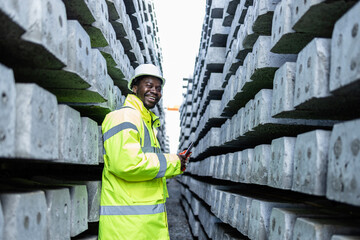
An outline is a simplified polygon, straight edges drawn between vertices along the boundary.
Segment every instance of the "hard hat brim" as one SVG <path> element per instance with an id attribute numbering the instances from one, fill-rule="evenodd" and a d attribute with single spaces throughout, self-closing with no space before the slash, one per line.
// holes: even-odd
<path id="1" fill-rule="evenodd" d="M 147 74 L 143 73 L 145 74 L 140 74 L 136 75 L 129 80 L 128 84 L 128 88 L 131 92 L 132 90 L 131 86 L 133 81 L 133 80 L 141 76 L 152 76 L 158 78 L 160 81 L 161 79 L 162 85 L 161 83 L 163 89 L 165 83 L 165 79 L 164 78 L 159 76 L 146 73 Z"/>

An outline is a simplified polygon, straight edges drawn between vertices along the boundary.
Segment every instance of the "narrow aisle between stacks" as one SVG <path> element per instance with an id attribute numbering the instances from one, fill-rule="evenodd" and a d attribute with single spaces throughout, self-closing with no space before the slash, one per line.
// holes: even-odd
<path id="1" fill-rule="evenodd" d="M 168 219 L 170 239 L 173 240 L 192 240 L 193 238 L 186 217 L 185 213 L 182 208 L 180 202 L 180 184 L 176 181 L 176 177 L 172 179 L 168 179 L 168 183 L 167 185 L 169 194 L 169 198 L 167 199 L 166 206 Z"/>

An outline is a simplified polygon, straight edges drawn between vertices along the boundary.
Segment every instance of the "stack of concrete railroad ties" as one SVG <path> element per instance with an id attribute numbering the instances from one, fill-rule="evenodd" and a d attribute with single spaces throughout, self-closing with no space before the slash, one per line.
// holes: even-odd
<path id="1" fill-rule="evenodd" d="M 195 66 L 193 78 L 183 80 L 188 82 L 188 92 L 181 107 L 181 129 L 179 149 L 185 148 L 194 141 L 193 155 L 186 174 L 181 178 L 183 202 L 194 235 L 202 239 L 330 239 L 334 240 L 360 239 L 360 97 L 360 30 L 360 2 L 320 0 L 315 1 L 279 0 L 213 0 L 207 2 L 200 48 Z"/>
<path id="2" fill-rule="evenodd" d="M 120 107 L 128 93 L 127 82 L 136 67 L 141 63 L 148 62 L 161 66 L 162 56 L 157 35 L 157 28 L 152 1 L 99 0 L 95 1 L 79 0 L 1 0 L 0 5 L 0 172 L 0 239 L 97 239 L 97 224 L 99 220 L 99 212 L 103 145 L 100 125 L 106 114 Z M 165 128 L 160 128 L 161 143 L 166 143 L 166 135 Z M 160 116 L 164 115 L 161 105 L 154 110 Z"/>

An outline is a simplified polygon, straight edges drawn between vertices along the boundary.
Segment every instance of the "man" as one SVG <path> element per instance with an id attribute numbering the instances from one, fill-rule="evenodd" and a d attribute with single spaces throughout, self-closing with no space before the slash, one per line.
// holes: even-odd
<path id="1" fill-rule="evenodd" d="M 159 69 L 151 64 L 141 64 L 135 70 L 135 75 L 129 82 L 128 87 L 134 94 L 128 95 L 122 108 L 107 115 L 103 121 L 102 128 L 105 152 L 104 157 L 104 167 L 103 171 L 99 228 L 99 240 L 118 240 L 122 239 L 139 240 L 143 239 L 150 240 L 156 240 L 169 239 L 165 202 L 168 196 L 166 184 L 166 179 L 181 174 L 187 160 L 184 155 L 168 154 L 162 154 L 156 135 L 160 122 L 158 117 L 150 111 L 159 101 L 162 95 L 162 88 L 165 82 Z"/>

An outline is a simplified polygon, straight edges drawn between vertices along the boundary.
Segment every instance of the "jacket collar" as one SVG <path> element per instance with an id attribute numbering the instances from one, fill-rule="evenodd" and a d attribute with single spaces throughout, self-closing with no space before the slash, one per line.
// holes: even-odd
<path id="1" fill-rule="evenodd" d="M 128 106 L 134 108 L 140 112 L 144 121 L 151 121 L 151 125 L 155 127 L 159 127 L 160 125 L 160 121 L 158 116 L 157 116 L 151 111 L 147 109 L 146 108 L 143 104 L 143 103 L 136 95 L 132 94 L 128 94 L 124 103 L 124 106 Z"/>

